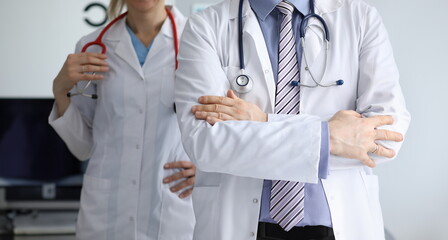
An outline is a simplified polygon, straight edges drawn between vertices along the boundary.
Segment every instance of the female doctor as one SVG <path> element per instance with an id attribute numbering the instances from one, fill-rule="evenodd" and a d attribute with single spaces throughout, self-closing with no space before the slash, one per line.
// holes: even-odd
<path id="1" fill-rule="evenodd" d="M 170 239 L 183 240 L 192 239 L 192 231 L 195 222 L 190 197 L 194 181 L 195 169 L 182 148 L 178 126 L 176 121 L 173 97 L 174 72 L 176 67 L 177 38 L 185 23 L 185 17 L 175 8 L 165 8 L 165 0 L 110 0 L 109 15 L 115 18 L 126 5 L 128 11 L 127 15 L 113 23 L 105 32 L 102 40 L 107 50 L 105 54 L 101 54 L 101 48 L 94 46 L 89 47 L 88 53 L 82 53 L 81 49 L 100 35 L 101 29 L 82 38 L 77 45 L 75 54 L 70 54 L 53 83 L 53 89 L 55 104 L 48 121 L 75 155 L 81 160 L 90 159 L 84 178 L 76 234 L 78 239 L 93 240 L 120 239 Z M 79 80 L 98 80 L 91 83 Z"/>

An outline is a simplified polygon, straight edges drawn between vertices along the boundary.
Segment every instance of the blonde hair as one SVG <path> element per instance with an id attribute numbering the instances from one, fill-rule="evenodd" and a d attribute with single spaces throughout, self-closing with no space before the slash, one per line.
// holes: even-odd
<path id="1" fill-rule="evenodd" d="M 125 5 L 125 4 L 124 0 L 110 0 L 109 6 L 108 9 L 108 16 L 109 20 L 115 19 L 122 11 Z"/>

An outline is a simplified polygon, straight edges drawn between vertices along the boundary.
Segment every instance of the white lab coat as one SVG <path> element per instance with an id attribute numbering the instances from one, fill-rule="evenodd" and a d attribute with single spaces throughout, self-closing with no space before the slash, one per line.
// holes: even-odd
<path id="1" fill-rule="evenodd" d="M 328 67 L 324 85 L 342 78 L 346 82 L 342 86 L 326 88 L 301 88 L 300 115 L 269 115 L 266 123 L 243 121 L 233 121 L 219 122 L 212 127 L 204 121 L 196 120 L 191 113 L 191 107 L 197 104 L 197 97 L 204 95 L 224 95 L 239 73 L 237 17 L 239 0 L 227 0 L 192 17 L 188 21 L 181 39 L 178 70 L 176 76 L 175 98 L 184 147 L 187 153 L 198 168 L 193 199 L 196 222 L 194 239 L 235 240 L 256 239 L 263 179 L 278 179 L 314 183 L 318 182 L 318 165 L 320 157 L 321 131 L 321 121 L 325 121 L 339 110 L 355 110 L 366 116 L 378 114 L 392 115 L 396 122 L 388 128 L 402 133 L 406 132 L 410 119 L 398 81 L 399 77 L 386 31 L 376 10 L 361 0 L 316 0 L 316 12 L 326 20 L 331 36 Z M 384 239 L 382 216 L 378 196 L 378 180 L 371 170 L 355 160 L 331 156 L 329 177 L 322 181 L 329 206 L 336 240 L 375 240 Z M 243 37 L 245 55 L 246 71 L 254 81 L 254 90 L 239 97 L 256 104 L 267 113 L 273 113 L 275 100 L 275 83 L 267 48 L 256 16 L 245 0 L 243 11 L 244 18 Z M 316 78 L 320 79 L 323 73 L 324 51 L 321 31 L 314 19 L 309 21 L 306 37 L 306 52 L 309 65 Z M 302 58 L 301 71 L 301 80 L 304 84 L 313 85 Z M 400 149 L 400 143 L 382 143 L 396 151 Z M 378 164 L 391 159 L 374 157 Z"/>
<path id="2" fill-rule="evenodd" d="M 66 113 L 58 119 L 54 108 L 51 114 L 50 123 L 66 143 L 71 151 L 80 159 L 90 159 L 84 179 L 81 197 L 81 205 L 77 226 L 77 239 L 96 240 L 121 240 L 125 239 L 152 240 L 191 240 L 195 221 L 191 203 L 191 197 L 183 200 L 169 190 L 169 185 L 161 183 L 163 178 L 174 173 L 174 170 L 164 170 L 163 165 L 169 161 L 189 160 L 182 147 L 176 116 L 173 108 L 174 100 L 174 82 L 175 58 L 171 22 L 167 18 L 155 40 L 142 68 L 139 63 L 129 35 L 125 27 L 125 19 L 119 21 L 108 30 L 103 39 L 107 47 L 107 61 L 110 67 L 103 80 L 97 82 L 95 87 L 99 98 L 94 100 L 81 96 L 74 97 Z M 185 24 L 186 19 L 178 10 L 173 9 L 179 35 Z M 79 40 L 76 49 L 77 53 L 86 43 L 95 39 L 99 35 L 99 30 Z"/>

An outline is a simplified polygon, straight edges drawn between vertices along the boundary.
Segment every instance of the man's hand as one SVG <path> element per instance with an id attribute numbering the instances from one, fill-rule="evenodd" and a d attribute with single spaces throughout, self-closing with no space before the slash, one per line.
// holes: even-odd
<path id="1" fill-rule="evenodd" d="M 227 97 L 221 96 L 203 96 L 198 99 L 198 102 L 204 105 L 197 105 L 192 107 L 192 111 L 197 119 L 205 120 L 212 125 L 219 121 L 236 120 L 243 120 L 254 121 L 267 122 L 267 114 L 262 111 L 258 106 L 252 103 L 247 102 L 239 98 L 234 94 L 232 90 L 228 90 Z"/>
<path id="2" fill-rule="evenodd" d="M 403 136 L 397 132 L 386 130 L 380 130 L 375 128 L 385 125 L 389 125 L 393 123 L 393 118 L 390 116 L 375 116 L 367 118 L 363 118 L 359 113 L 349 110 L 337 112 L 329 121 L 330 143 L 330 153 L 339 156 L 359 160 L 364 164 L 370 167 L 375 167 L 375 162 L 369 157 L 368 153 L 372 153 L 379 156 L 391 158 L 395 155 L 394 151 L 386 148 L 374 142 L 378 140 L 396 141 L 398 142 L 403 140 Z M 221 96 L 201 96 L 198 101 L 204 105 L 197 105 L 192 107 L 192 111 L 197 119 L 205 120 L 213 126 L 216 122 L 231 120 L 242 120 L 267 122 L 267 114 L 261 111 L 259 107 L 252 103 L 247 102 L 239 98 L 229 89 L 227 97 Z"/>
<path id="3" fill-rule="evenodd" d="M 390 116 L 375 116 L 367 118 L 363 118 L 360 114 L 354 111 L 338 111 L 329 121 L 330 143 L 330 153 L 339 156 L 359 160 L 364 164 L 370 167 L 375 167 L 375 162 L 367 155 L 370 153 L 389 158 L 395 157 L 395 152 L 376 143 L 375 141 L 380 140 L 394 141 L 399 142 L 403 140 L 402 134 L 393 131 L 376 129 L 378 127 L 385 125 L 389 125 L 393 123 L 393 118 Z"/>
<path id="4" fill-rule="evenodd" d="M 167 177 L 163 179 L 163 184 L 168 184 L 182 179 L 184 179 L 169 189 L 173 192 L 183 191 L 178 195 L 181 198 L 185 198 L 192 194 L 194 182 L 195 182 L 195 177 L 196 167 L 192 162 L 188 161 L 177 161 L 175 162 L 169 162 L 164 165 L 164 169 L 170 169 L 181 168 L 181 171 Z"/>

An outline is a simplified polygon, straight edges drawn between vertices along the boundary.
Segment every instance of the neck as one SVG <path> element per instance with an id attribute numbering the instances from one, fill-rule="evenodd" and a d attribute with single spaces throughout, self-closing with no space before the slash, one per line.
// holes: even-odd
<path id="1" fill-rule="evenodd" d="M 149 11 L 143 12 L 136 10 L 129 9 L 127 17 L 127 23 L 128 25 L 145 46 L 148 46 L 159 32 L 167 16 L 164 5 L 159 5 L 161 6 L 156 6 Z"/>

